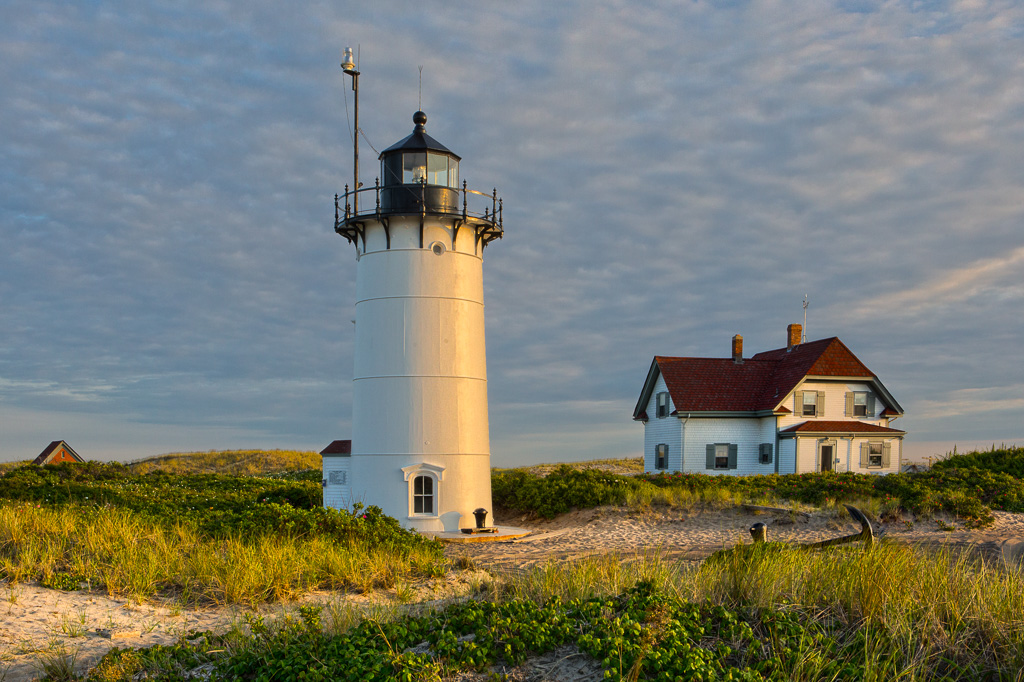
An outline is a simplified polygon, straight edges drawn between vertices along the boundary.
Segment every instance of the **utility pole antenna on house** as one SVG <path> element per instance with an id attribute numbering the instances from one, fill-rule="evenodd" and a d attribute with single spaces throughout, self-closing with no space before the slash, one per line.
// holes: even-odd
<path id="1" fill-rule="evenodd" d="M 806 329 L 807 331 L 807 310 L 809 303 L 808 296 L 805 292 L 803 303 L 803 319 L 802 336 L 801 343 L 806 342 L 807 338 Z"/>

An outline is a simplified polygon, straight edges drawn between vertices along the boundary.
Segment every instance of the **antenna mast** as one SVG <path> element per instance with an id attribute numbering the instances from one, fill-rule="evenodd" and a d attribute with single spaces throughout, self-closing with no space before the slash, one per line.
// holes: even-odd
<path id="1" fill-rule="evenodd" d="M 805 292 L 803 303 L 803 317 L 802 336 L 801 343 L 805 343 L 807 339 L 806 328 L 807 330 L 807 310 L 809 303 L 808 296 Z"/>

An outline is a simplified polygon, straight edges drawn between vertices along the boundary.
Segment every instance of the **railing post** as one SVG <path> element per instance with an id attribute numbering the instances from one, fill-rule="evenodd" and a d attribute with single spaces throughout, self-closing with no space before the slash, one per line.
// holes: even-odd
<path id="1" fill-rule="evenodd" d="M 496 188 L 493 188 L 492 197 L 492 210 L 491 212 L 492 216 L 496 216 L 497 212 L 497 192 Z"/>
<path id="2" fill-rule="evenodd" d="M 345 194 L 344 194 L 346 202 L 345 207 L 345 214 L 346 220 L 351 217 L 350 215 L 351 207 L 349 201 L 349 186 L 347 183 L 345 186 Z"/>
<path id="3" fill-rule="evenodd" d="M 467 182 L 468 181 L 464 180 L 462 189 L 463 197 L 463 208 L 462 217 L 464 221 L 467 219 Z"/>
<path id="4" fill-rule="evenodd" d="M 335 197 L 335 228 L 338 224 L 339 214 L 339 196 L 336 192 Z"/>
<path id="5" fill-rule="evenodd" d="M 379 217 L 380 213 L 380 179 L 378 176 L 375 180 L 376 202 L 376 212 Z"/>
<path id="6" fill-rule="evenodd" d="M 503 204 L 502 199 L 498 199 L 498 224 L 501 228 L 503 224 Z"/>

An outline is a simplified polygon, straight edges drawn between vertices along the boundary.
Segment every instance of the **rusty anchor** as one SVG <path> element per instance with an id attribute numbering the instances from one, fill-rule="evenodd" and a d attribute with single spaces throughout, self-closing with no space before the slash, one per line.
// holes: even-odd
<path id="1" fill-rule="evenodd" d="M 844 505 L 853 519 L 861 524 L 862 531 L 852 535 L 801 545 L 801 547 L 808 549 L 818 549 L 857 542 L 863 542 L 866 549 L 874 544 L 874 533 L 870 521 L 862 511 L 851 505 Z M 758 522 L 749 529 L 754 542 L 758 543 L 767 542 L 767 527 L 764 523 Z"/>

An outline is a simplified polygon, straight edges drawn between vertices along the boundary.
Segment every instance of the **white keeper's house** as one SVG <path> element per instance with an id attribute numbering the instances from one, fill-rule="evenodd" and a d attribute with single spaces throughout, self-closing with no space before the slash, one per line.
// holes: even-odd
<path id="1" fill-rule="evenodd" d="M 733 337 L 731 358 L 654 357 L 633 415 L 645 428 L 644 459 L 646 472 L 682 472 L 737 475 L 831 471 L 884 474 L 900 471 L 904 432 L 890 425 L 904 411 L 879 379 L 836 337 L 801 343 L 802 325 L 792 323 L 787 329 L 787 346 L 743 358 L 742 336 Z"/>

